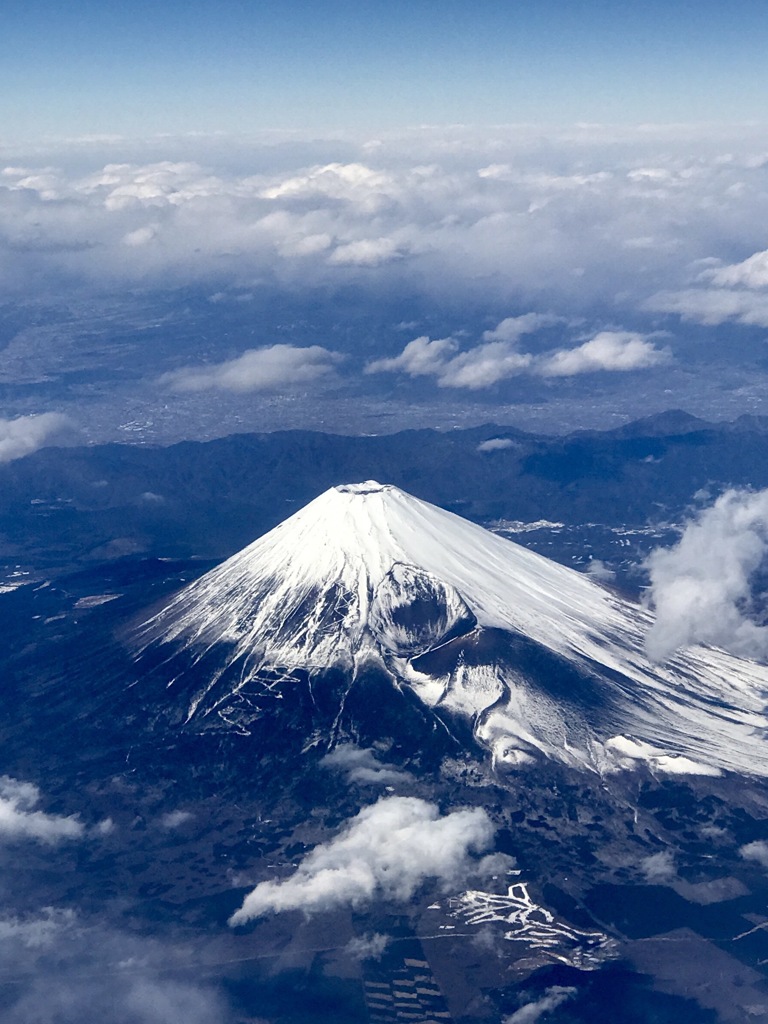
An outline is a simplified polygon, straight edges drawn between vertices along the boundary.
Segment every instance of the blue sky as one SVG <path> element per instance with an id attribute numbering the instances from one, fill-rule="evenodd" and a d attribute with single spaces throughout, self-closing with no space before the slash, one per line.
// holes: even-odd
<path id="1" fill-rule="evenodd" d="M 514 0 L 356 0 L 252 2 L 241 0 L 112 4 L 83 0 L 63 4 L 47 0 L 5 7 L 0 55 L 3 82 L 0 105 L 4 138 L 107 132 L 252 131 L 275 128 L 321 131 L 349 128 L 373 131 L 424 123 L 703 121 L 762 120 L 768 77 L 764 56 L 768 42 L 768 5 L 761 0 L 736 0 L 730 3 L 648 0 L 641 5 L 612 0 L 540 0 L 536 4 Z"/>

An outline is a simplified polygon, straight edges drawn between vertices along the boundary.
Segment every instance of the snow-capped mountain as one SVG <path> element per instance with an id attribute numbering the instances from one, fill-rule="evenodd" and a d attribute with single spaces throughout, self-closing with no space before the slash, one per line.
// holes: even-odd
<path id="1" fill-rule="evenodd" d="M 576 767 L 608 772 L 643 762 L 662 772 L 716 774 L 725 769 L 768 776 L 767 667 L 712 648 L 694 647 L 679 653 L 666 665 L 652 664 L 644 652 L 644 638 L 653 620 L 651 612 L 624 600 L 592 580 L 392 486 L 369 482 L 331 488 L 282 524 L 186 588 L 139 628 L 139 648 L 162 653 L 171 692 L 182 692 L 188 718 L 221 714 L 245 693 L 281 698 L 288 687 L 306 684 L 313 699 L 327 673 L 341 673 L 347 681 L 338 712 L 352 687 L 365 687 L 368 671 L 383 671 L 399 689 L 409 689 L 440 718 L 471 720 L 475 737 L 502 763 L 519 764 L 545 756 Z M 193 674 L 194 686 L 181 685 Z"/>

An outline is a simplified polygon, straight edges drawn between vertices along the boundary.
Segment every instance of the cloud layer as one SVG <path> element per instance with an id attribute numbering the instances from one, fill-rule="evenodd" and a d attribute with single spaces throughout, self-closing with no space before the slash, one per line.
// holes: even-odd
<path id="1" fill-rule="evenodd" d="M 53 1024 L 87 1024 L 104 1021 L 116 1024 L 225 1024 L 234 1019 L 222 994 L 200 980 L 189 943 L 178 946 L 154 937 L 117 931 L 104 925 L 87 924 L 72 911 L 47 908 L 35 914 L 0 918 L 0 951 L 5 977 L 13 979 L 13 984 L 4 988 L 3 1024 Z M 202 962 L 206 957 L 196 952 Z"/>
<path id="2" fill-rule="evenodd" d="M 651 584 L 648 597 L 656 613 L 656 620 L 646 639 L 646 649 L 653 660 L 664 661 L 681 647 L 696 643 L 714 644 L 741 656 L 763 659 L 768 655 L 768 627 L 755 620 L 752 613 L 751 580 L 768 553 L 768 490 L 756 492 L 729 490 L 686 526 L 677 544 L 670 548 L 655 549 L 647 560 Z"/>
<path id="3" fill-rule="evenodd" d="M 427 128 L 378 138 L 292 139 L 279 146 L 274 139 L 244 139 L 84 140 L 47 151 L 5 152 L 0 177 L 0 285 L 28 293 L 30 281 L 65 288 L 114 288 L 117 284 L 162 287 L 218 281 L 224 289 L 269 286 L 341 288 L 354 283 L 390 292 L 394 287 L 439 299 L 547 307 L 560 316 L 597 305 L 614 310 L 666 309 L 683 314 L 686 288 L 703 298 L 709 290 L 761 300 L 765 284 L 768 163 L 761 131 L 644 126 L 634 130 L 585 125 L 549 133 L 522 125 L 483 131 Z M 510 341 L 499 326 L 486 341 Z"/>
<path id="4" fill-rule="evenodd" d="M 485 811 L 480 808 L 457 810 L 442 817 L 435 805 L 414 797 L 388 797 L 362 809 L 334 839 L 313 849 L 303 860 L 294 874 L 283 881 L 263 881 L 246 897 L 242 906 L 229 920 L 234 927 L 266 915 L 292 910 L 301 910 L 307 914 L 343 905 L 361 907 L 376 897 L 406 902 L 424 881 L 431 878 L 446 886 L 458 886 L 477 865 L 470 853 L 480 853 L 492 844 L 494 829 Z"/>

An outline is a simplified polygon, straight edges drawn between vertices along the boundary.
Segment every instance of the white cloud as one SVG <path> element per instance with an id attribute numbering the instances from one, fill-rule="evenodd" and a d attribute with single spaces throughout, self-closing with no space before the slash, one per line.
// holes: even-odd
<path id="1" fill-rule="evenodd" d="M 651 579 L 649 598 L 657 617 L 646 639 L 646 649 L 652 660 L 665 661 L 680 647 L 696 643 L 707 643 L 722 647 L 744 657 L 765 658 L 768 653 L 768 628 L 751 618 L 751 578 L 768 553 L 768 490 L 758 491 L 729 490 L 687 524 L 677 544 L 670 548 L 656 548 L 646 560 Z"/>
<path id="2" fill-rule="evenodd" d="M 756 840 L 740 847 L 739 852 L 742 858 L 753 861 L 765 868 L 768 868 L 768 842 L 761 840 Z"/>
<path id="3" fill-rule="evenodd" d="M 161 383 L 167 384 L 174 390 L 180 392 L 195 392 L 207 390 L 220 390 L 236 392 L 253 392 L 283 388 L 314 381 L 331 373 L 338 358 L 337 354 L 319 346 L 297 347 L 290 345 L 275 345 L 265 348 L 248 350 L 238 357 L 218 364 L 185 368 L 165 374 L 161 379 Z"/>
<path id="4" fill-rule="evenodd" d="M 502 380 L 523 373 L 532 363 L 532 356 L 517 352 L 512 342 L 489 342 L 464 352 L 458 352 L 458 343 L 452 338 L 431 340 L 427 337 L 419 337 L 406 345 L 402 353 L 397 357 L 373 361 L 366 366 L 366 373 L 391 372 L 403 372 L 411 376 L 434 376 L 439 387 L 479 390 L 490 386 Z"/>
<path id="5" fill-rule="evenodd" d="M 561 376 L 571 376 L 583 373 L 603 371 L 623 372 L 652 367 L 668 362 L 671 357 L 667 350 L 658 348 L 647 337 L 633 332 L 613 331 L 602 331 L 586 342 L 572 349 L 561 349 L 544 357 L 538 366 L 538 372 L 544 377 Z"/>
<path id="6" fill-rule="evenodd" d="M 373 195 L 390 193 L 395 186 L 395 179 L 387 173 L 378 171 L 358 162 L 346 164 L 336 162 L 325 165 L 315 166 L 300 174 L 288 177 L 264 188 L 260 195 L 271 200 L 298 197 L 305 198 L 319 195 L 330 198 L 351 201 Z"/>
<path id="7" fill-rule="evenodd" d="M 668 362 L 671 356 L 668 350 L 659 348 L 645 336 L 632 332 L 602 331 L 588 341 L 569 349 L 563 348 L 540 355 L 519 351 L 518 342 L 522 335 L 538 329 L 543 318 L 535 313 L 503 321 L 493 332 L 485 332 L 484 337 L 496 334 L 507 335 L 508 340 L 486 341 L 462 352 L 458 351 L 458 342 L 452 338 L 432 340 L 423 336 L 410 341 L 398 356 L 368 363 L 366 373 L 403 372 L 411 376 L 434 376 L 439 387 L 478 390 L 487 388 L 503 380 L 523 374 L 546 377 L 566 377 L 591 372 L 623 372 L 653 367 Z M 513 322 L 525 321 L 525 325 Z"/>
<path id="8" fill-rule="evenodd" d="M 645 304 L 645 308 L 654 311 L 677 314 L 684 320 L 696 322 L 709 326 L 716 326 L 730 321 L 747 326 L 768 327 L 768 295 L 748 291 L 732 290 L 721 288 L 701 289 L 686 289 L 675 292 L 661 292 L 651 297 Z"/>
<path id="9" fill-rule="evenodd" d="M 44 949 L 54 945 L 62 930 L 70 928 L 75 922 L 74 911 L 47 907 L 36 915 L 0 918 L 0 943 L 17 943 L 28 949 Z"/>
<path id="10" fill-rule="evenodd" d="M 712 270 L 706 272 L 706 276 L 717 286 L 729 288 L 734 287 L 745 287 L 753 289 L 758 289 L 768 287 L 768 250 L 756 252 L 756 253 L 739 263 Z"/>
<path id="11" fill-rule="evenodd" d="M 163 829 L 169 830 L 173 830 L 192 820 L 194 816 L 191 812 L 182 810 L 175 810 L 162 815 L 160 819 L 160 824 Z"/>
<path id="12" fill-rule="evenodd" d="M 204 960 L 205 951 L 193 949 L 188 942 L 178 947 L 148 937 L 121 933 L 81 922 L 71 910 L 46 909 L 36 915 L 0 920 L 0 950 L 5 976 L 14 978 L 13 986 L 3 994 L 3 1024 L 104 1021 L 116 1024 L 224 1024 L 234 1019 L 223 997 L 206 983 L 183 980 L 189 973 L 190 958 Z"/>
<path id="13" fill-rule="evenodd" d="M 457 810 L 441 817 L 437 806 L 417 798 L 396 796 L 380 799 L 376 804 L 363 808 L 333 840 L 316 847 L 303 859 L 295 873 L 283 881 L 271 880 L 260 883 L 245 899 L 243 905 L 230 919 L 230 925 L 236 926 L 269 914 L 300 909 L 306 914 L 345 905 L 361 907 L 376 897 L 406 902 L 425 880 L 434 879 L 447 887 L 459 885 L 475 867 L 470 853 L 486 850 L 492 842 L 494 829 L 485 811 L 479 808 Z"/>
<path id="14" fill-rule="evenodd" d="M 533 1024 L 549 1013 L 577 995 L 578 989 L 571 987 L 553 986 L 545 990 L 541 998 L 523 1006 L 510 1016 L 505 1018 L 503 1024 Z"/>
<path id="15" fill-rule="evenodd" d="M 401 258 L 403 254 L 395 240 L 391 238 L 379 238 L 375 239 L 363 239 L 351 242 L 339 246 L 330 254 L 329 263 L 346 266 L 375 267 L 394 260 Z"/>
<path id="16" fill-rule="evenodd" d="M 482 336 L 484 341 L 492 342 L 497 341 L 515 343 L 523 336 L 537 331 L 543 328 L 555 325 L 560 322 L 560 318 L 547 314 L 530 313 L 503 319 L 494 329 L 485 331 Z"/>
<path id="17" fill-rule="evenodd" d="M 67 417 L 58 413 L 42 413 L 44 414 L 22 416 L 12 419 L 0 419 L 0 464 L 10 462 L 30 454 L 52 442 L 70 425 Z"/>
<path id="18" fill-rule="evenodd" d="M 676 877 L 676 868 L 673 853 L 668 850 L 664 850 L 643 859 L 640 864 L 641 870 L 647 882 L 652 884 L 668 882 Z"/>
<path id="19" fill-rule="evenodd" d="M 486 388 L 501 381 L 518 375 L 528 370 L 533 365 L 533 357 L 529 354 L 517 352 L 510 342 L 489 342 L 457 355 L 443 367 L 437 380 L 440 387 L 463 388 L 474 390 Z"/>
<path id="20" fill-rule="evenodd" d="M 447 363 L 458 352 L 458 342 L 451 337 L 432 340 L 425 336 L 420 336 L 407 344 L 399 356 L 370 362 L 365 369 L 367 373 L 403 371 L 411 376 L 439 376 Z"/>
<path id="21" fill-rule="evenodd" d="M 339 770 L 345 773 L 349 781 L 367 784 L 393 785 L 412 781 L 411 776 L 406 772 L 380 764 L 372 750 L 359 748 L 351 744 L 341 744 L 323 758 L 320 763 L 326 767 Z"/>
<path id="22" fill-rule="evenodd" d="M 545 302 L 554 314 L 607 304 L 637 308 L 662 290 L 676 294 L 690 282 L 691 267 L 707 257 L 723 262 L 733 250 L 753 251 L 756 225 L 768 222 L 768 194 L 764 187 L 764 141 L 756 130 L 710 132 L 678 125 L 677 138 L 665 127 L 616 128 L 580 126 L 544 133 L 517 126 L 485 133 L 458 126 L 450 129 L 424 129 L 378 139 L 299 139 L 203 137 L 137 141 L 82 139 L 33 159 L 8 151 L 0 202 L 0 285 L 25 292 L 32 278 L 87 287 L 150 281 L 157 286 L 204 281 L 216 292 L 225 280 L 234 287 L 248 287 L 265 276 L 287 285 L 342 284 L 368 267 L 368 282 L 401 282 L 406 270 L 409 287 L 433 299 L 471 297 L 494 302 Z M 720 267 L 721 281 L 752 287 L 761 280 L 760 253 L 738 265 Z"/>
<path id="23" fill-rule="evenodd" d="M 480 443 L 477 447 L 478 452 L 490 452 L 509 449 L 515 447 L 516 442 L 508 438 L 491 438 Z"/>
<path id="24" fill-rule="evenodd" d="M 527 371 L 533 365 L 533 357 L 525 353 L 519 353 L 506 342 L 491 342 L 476 347 L 457 356 L 446 365 L 438 380 L 439 386 L 457 388 L 463 387 L 475 390 L 482 389 Z"/>
<path id="25" fill-rule="evenodd" d="M 616 576 L 615 572 L 608 567 L 602 560 L 598 559 L 592 558 L 584 570 L 586 574 L 601 582 L 609 582 L 614 581 Z"/>
<path id="26" fill-rule="evenodd" d="M 157 234 L 157 225 L 148 225 L 136 229 L 127 233 L 122 240 L 124 244 L 130 247 L 135 247 L 145 245 L 154 239 Z"/>
<path id="27" fill-rule="evenodd" d="M 381 933 L 374 933 L 352 939 L 345 948 L 345 953 L 350 957 L 357 960 L 379 960 L 385 951 L 389 943 L 389 936 Z"/>
<path id="28" fill-rule="evenodd" d="M 32 784 L 19 781 L 3 775 L 0 779 L 0 840 L 32 839 L 47 843 L 55 843 L 61 840 L 80 838 L 84 832 L 84 825 L 74 816 L 51 815 L 35 809 L 41 799 L 40 791 Z"/>

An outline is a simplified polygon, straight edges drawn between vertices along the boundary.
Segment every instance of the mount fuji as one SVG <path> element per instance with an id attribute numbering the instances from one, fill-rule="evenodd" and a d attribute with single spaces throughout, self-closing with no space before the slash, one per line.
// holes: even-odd
<path id="1" fill-rule="evenodd" d="M 387 704 L 415 712 L 437 732 L 466 736 L 490 752 L 499 769 L 548 760 L 603 775 L 643 765 L 660 774 L 717 775 L 724 772 L 768 776 L 766 697 L 768 693 L 768 667 L 707 646 L 682 649 L 664 665 L 650 661 L 643 642 L 654 621 L 652 613 L 585 576 L 390 485 L 370 481 L 331 488 L 267 534 L 179 592 L 137 628 L 132 637 L 139 659 L 161 677 L 178 718 L 194 726 L 259 731 L 290 703 L 300 705 L 305 744 L 331 745 L 344 735 L 358 738 L 360 713 L 371 722 L 387 719 Z"/>

